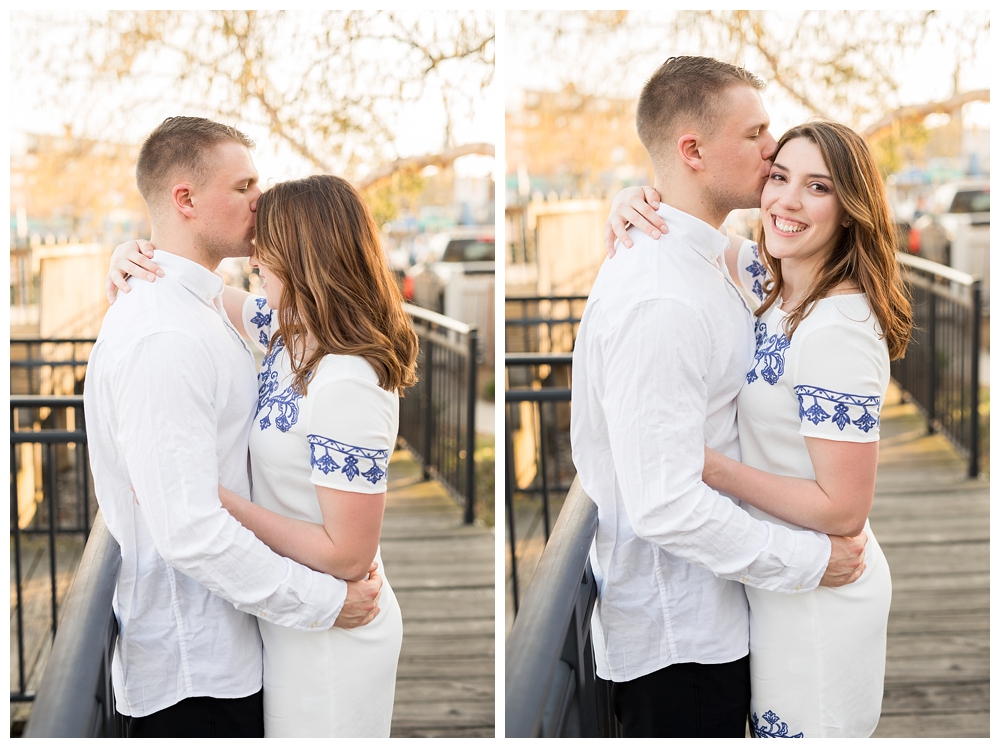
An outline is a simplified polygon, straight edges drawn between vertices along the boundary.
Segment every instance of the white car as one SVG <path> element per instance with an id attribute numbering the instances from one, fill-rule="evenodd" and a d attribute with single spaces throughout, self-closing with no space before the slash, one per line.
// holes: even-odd
<path id="1" fill-rule="evenodd" d="M 989 255 L 990 237 L 990 184 L 988 180 L 968 180 L 942 185 L 934 194 L 927 212 L 914 222 L 910 231 L 909 248 L 911 252 L 931 261 L 940 263 L 982 279 L 984 309 L 988 310 L 990 265 Z"/>
<path id="2" fill-rule="evenodd" d="M 459 227 L 433 236 L 429 242 L 426 257 L 407 271 L 403 281 L 404 296 L 413 303 L 469 324 L 476 324 L 481 330 L 491 323 L 495 274 L 495 230 L 493 226 L 478 227 Z"/>

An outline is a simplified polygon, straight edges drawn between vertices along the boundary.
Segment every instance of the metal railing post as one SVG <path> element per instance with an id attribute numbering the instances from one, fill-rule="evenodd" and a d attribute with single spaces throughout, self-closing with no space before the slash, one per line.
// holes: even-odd
<path id="1" fill-rule="evenodd" d="M 928 353 L 928 402 L 926 403 L 928 434 L 935 434 L 936 403 L 938 399 L 937 352 L 937 298 L 932 289 L 929 298 Z"/>
<path id="2" fill-rule="evenodd" d="M 423 468 L 423 480 L 431 479 L 432 451 L 432 445 L 434 426 L 434 392 L 433 388 L 434 374 L 434 342 L 427 338 L 425 352 L 425 370 L 423 374 L 425 385 L 424 433 L 423 438 L 424 443 Z"/>
<path id="3" fill-rule="evenodd" d="M 980 416 L 979 412 L 980 394 L 980 376 L 979 367 L 980 363 L 982 296 L 982 280 L 977 280 L 972 284 L 971 355 L 971 395 L 969 465 L 968 476 L 975 479 L 979 475 L 980 441 Z"/>
<path id="4" fill-rule="evenodd" d="M 473 327 L 470 331 L 468 341 L 468 378 L 466 438 L 466 504 L 464 518 L 464 524 L 472 524 L 474 520 L 475 484 L 476 409 L 477 397 L 477 380 L 478 366 L 477 361 L 478 339 L 477 329 Z"/>

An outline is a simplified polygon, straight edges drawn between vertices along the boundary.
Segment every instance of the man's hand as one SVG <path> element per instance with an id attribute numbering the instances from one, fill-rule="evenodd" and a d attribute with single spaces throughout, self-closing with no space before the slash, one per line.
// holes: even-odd
<path id="1" fill-rule="evenodd" d="M 831 556 L 825 573 L 820 582 L 819 586 L 832 587 L 839 587 L 856 581 L 862 574 L 866 567 L 864 563 L 865 549 L 868 537 L 867 533 L 863 532 L 857 536 L 850 538 L 830 535 L 831 545 Z"/>
<path id="2" fill-rule="evenodd" d="M 654 239 L 659 239 L 661 234 L 669 232 L 667 225 L 656 212 L 660 202 L 658 193 L 651 187 L 637 187 L 624 188 L 614 199 L 609 217 L 605 226 L 605 245 L 609 257 L 613 257 L 615 253 L 614 245 L 616 236 L 627 249 L 634 244 L 626 232 L 629 225 L 635 226 Z"/>
<path id="3" fill-rule="evenodd" d="M 131 290 L 127 281 L 129 277 L 134 276 L 152 282 L 157 277 L 163 277 L 163 272 L 157 264 L 152 261 L 154 246 L 146 240 L 133 241 L 120 244 L 113 252 L 109 269 L 106 279 L 106 294 L 110 304 L 114 303 L 118 290 L 127 293 Z"/>
<path id="4" fill-rule="evenodd" d="M 367 624 L 375 618 L 380 611 L 378 604 L 381 588 L 383 583 L 382 579 L 376 572 L 379 564 L 373 563 L 369 571 L 369 579 L 355 582 L 347 582 L 348 588 L 346 599 L 340 613 L 333 626 L 348 629 L 353 628 Z"/>

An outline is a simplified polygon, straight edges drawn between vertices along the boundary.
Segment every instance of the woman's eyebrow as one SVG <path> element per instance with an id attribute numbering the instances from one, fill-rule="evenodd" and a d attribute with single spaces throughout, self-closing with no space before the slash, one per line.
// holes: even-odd
<path id="1" fill-rule="evenodd" d="M 820 178 L 832 181 L 832 177 L 830 175 L 819 173 L 813 173 L 811 174 L 807 174 L 806 177 L 811 178 Z M 773 162 L 773 166 L 780 169 L 787 171 L 790 169 L 776 162 Z"/>

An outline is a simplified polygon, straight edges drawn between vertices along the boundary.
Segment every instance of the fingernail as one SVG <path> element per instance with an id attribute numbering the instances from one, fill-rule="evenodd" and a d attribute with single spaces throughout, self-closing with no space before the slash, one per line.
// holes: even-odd
<path id="1" fill-rule="evenodd" d="M 651 236 L 655 239 L 659 239 L 661 235 L 659 231 L 655 230 L 654 230 Z"/>
<path id="2" fill-rule="evenodd" d="M 149 281 L 153 281 L 155 277 L 154 274 L 150 273 L 149 273 L 147 277 L 148 282 Z"/>
<path id="3" fill-rule="evenodd" d="M 162 270 L 160 270 L 156 272 L 158 277 L 163 277 L 164 275 L 163 271 Z"/>

